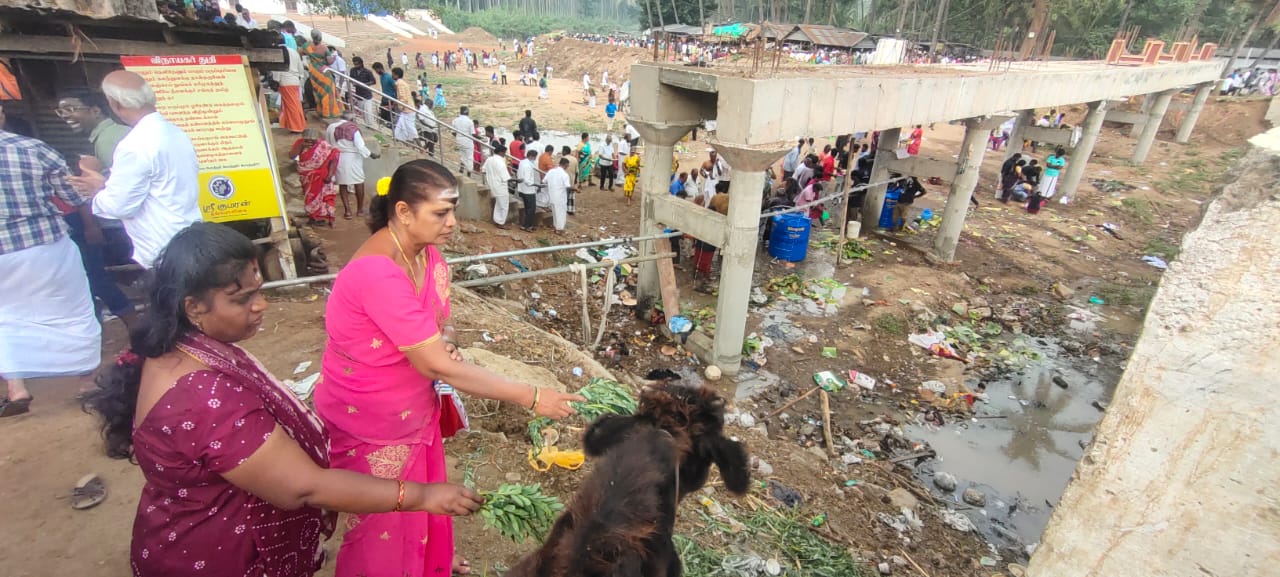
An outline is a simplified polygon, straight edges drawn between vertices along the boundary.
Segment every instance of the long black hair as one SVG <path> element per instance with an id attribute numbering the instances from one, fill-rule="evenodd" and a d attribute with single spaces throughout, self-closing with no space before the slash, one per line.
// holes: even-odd
<path id="1" fill-rule="evenodd" d="M 192 225 L 176 234 L 170 241 L 156 262 L 153 279 L 147 289 L 148 308 L 130 334 L 130 348 L 112 365 L 99 372 L 94 390 L 84 395 L 83 404 L 85 410 L 100 415 L 107 456 L 122 459 L 132 457 L 132 430 L 144 360 L 170 353 L 185 335 L 194 329 L 186 313 L 185 302 L 187 297 L 206 299 L 210 291 L 238 284 L 243 269 L 258 258 L 258 250 L 248 238 L 226 226 L 201 222 Z"/>
<path id="2" fill-rule="evenodd" d="M 368 225 L 372 233 L 387 227 L 392 211 L 398 202 L 403 201 L 411 207 L 426 202 L 444 190 L 457 188 L 459 180 L 446 168 L 437 162 L 425 159 L 415 159 L 400 166 L 392 175 L 387 194 L 383 195 L 375 195 L 370 204 L 370 216 Z"/>

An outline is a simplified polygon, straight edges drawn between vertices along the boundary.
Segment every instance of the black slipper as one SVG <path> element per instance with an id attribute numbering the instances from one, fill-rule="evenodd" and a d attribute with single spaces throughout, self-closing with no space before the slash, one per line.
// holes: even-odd
<path id="1" fill-rule="evenodd" d="M 0 418 L 11 417 L 28 413 L 30 410 L 30 405 L 33 400 L 33 397 L 26 398 L 13 401 L 7 399 L 0 403 Z"/>

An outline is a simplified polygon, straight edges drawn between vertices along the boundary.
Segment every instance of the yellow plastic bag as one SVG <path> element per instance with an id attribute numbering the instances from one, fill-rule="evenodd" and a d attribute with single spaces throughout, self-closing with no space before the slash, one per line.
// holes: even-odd
<path id="1" fill-rule="evenodd" d="M 532 449 L 528 454 L 528 462 L 533 469 L 542 472 L 549 471 L 554 465 L 569 470 L 578 470 L 586 460 L 583 451 L 562 451 L 552 446 L 546 446 L 535 456 Z"/>

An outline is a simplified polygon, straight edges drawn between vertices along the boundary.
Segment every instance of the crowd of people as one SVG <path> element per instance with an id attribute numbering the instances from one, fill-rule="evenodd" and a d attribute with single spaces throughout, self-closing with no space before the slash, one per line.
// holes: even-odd
<path id="1" fill-rule="evenodd" d="M 86 91 L 61 95 L 55 112 L 93 145 L 94 155 L 72 159 L 72 164 L 52 147 L 31 137 L 0 130 L 0 181 L 5 182 L 4 226 L 0 228 L 0 281 L 6 295 L 0 313 L 0 375 L 8 387 L 0 418 L 28 413 L 33 398 L 25 383 L 28 379 L 53 376 L 84 376 L 96 370 L 100 356 L 101 315 L 96 302 L 101 302 L 133 330 L 139 325 L 134 307 L 106 271 L 108 255 L 140 265 L 149 275 L 163 249 L 177 232 L 202 219 L 198 204 L 198 167 L 194 147 L 186 134 L 156 111 L 156 94 L 141 76 L 124 70 L 110 73 L 101 81 L 101 94 Z"/>
<path id="2" fill-rule="evenodd" d="M 469 563 L 455 551 L 450 516 L 471 514 L 483 501 L 474 491 L 446 482 L 443 439 L 456 433 L 467 418 L 453 391 L 513 403 L 546 418 L 568 417 L 579 397 L 506 379 L 465 362 L 451 341 L 448 268 L 438 248 L 456 228 L 457 179 L 446 167 L 425 159 L 405 163 L 369 199 L 370 236 L 339 274 L 325 308 L 327 339 L 313 411 L 239 345 L 262 327 L 267 309 L 257 245 L 225 225 L 200 222 L 196 152 L 188 136 L 156 111 L 156 93 L 136 72 L 108 73 L 97 92 L 59 95 L 56 111 L 95 151 L 72 162 L 38 139 L 0 129 L 0 179 L 5 189 L 0 245 L 0 374 L 6 386 L 0 419 L 32 411 L 31 379 L 64 376 L 84 377 L 85 405 L 100 420 L 109 456 L 137 461 L 145 478 L 134 523 L 130 562 L 134 575 L 214 574 L 310 575 L 323 560 L 320 538 L 332 535 L 341 512 L 347 529 L 337 557 L 338 574 L 436 575 L 469 573 Z M 333 120 L 324 131 L 307 128 L 295 144 L 310 213 L 332 222 L 332 185 L 354 187 L 359 212 L 362 158 L 369 152 L 350 118 Z M 93 300 L 112 301 L 96 291 L 91 253 L 103 249 L 100 231 L 111 220 L 124 229 L 130 258 L 144 269 L 145 308 L 136 316 L 127 298 L 119 312 L 129 328 L 129 347 L 101 368 L 102 330 Z M 564 159 L 542 179 L 553 198 L 569 182 Z"/>
<path id="3" fill-rule="evenodd" d="M 1236 69 L 1221 81 L 1220 96 L 1244 96 L 1256 94 L 1269 97 L 1280 93 L 1280 70 L 1274 68 L 1266 69 L 1255 66 L 1246 70 Z"/>

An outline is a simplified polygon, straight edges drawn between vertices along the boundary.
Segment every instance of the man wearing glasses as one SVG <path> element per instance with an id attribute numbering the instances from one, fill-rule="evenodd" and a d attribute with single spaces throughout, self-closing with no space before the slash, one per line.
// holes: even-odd
<path id="1" fill-rule="evenodd" d="M 74 132 L 87 135 L 88 139 L 95 149 L 92 159 L 85 157 L 80 158 L 80 168 L 103 172 L 111 167 L 113 154 L 117 145 L 129 133 L 129 127 L 116 122 L 111 118 L 108 106 L 102 96 L 88 92 L 67 94 L 60 98 L 55 112 Z"/>

